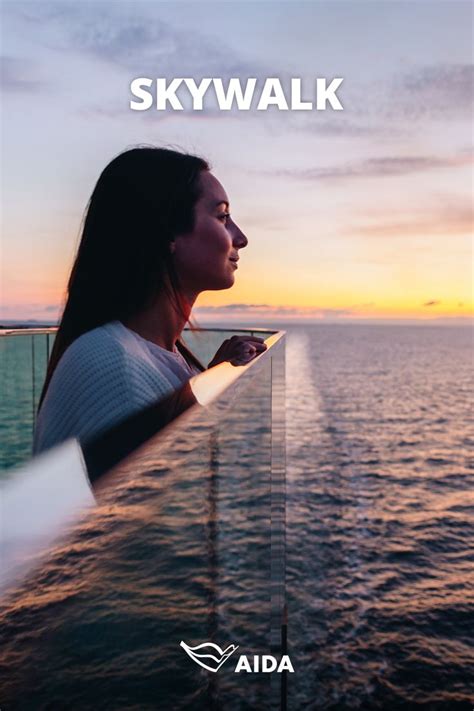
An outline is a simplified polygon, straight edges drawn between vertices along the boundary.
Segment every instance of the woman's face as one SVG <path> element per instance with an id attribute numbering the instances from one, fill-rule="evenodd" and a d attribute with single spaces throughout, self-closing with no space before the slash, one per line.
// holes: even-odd
<path id="1" fill-rule="evenodd" d="M 195 205 L 194 220 L 194 227 L 192 231 L 176 237 L 172 247 L 173 260 L 180 284 L 184 292 L 194 296 L 205 290 L 229 289 L 234 283 L 239 250 L 247 245 L 248 240 L 232 219 L 229 210 L 229 199 L 224 189 L 217 179 L 208 171 L 202 171 L 199 179 L 200 197 Z"/>

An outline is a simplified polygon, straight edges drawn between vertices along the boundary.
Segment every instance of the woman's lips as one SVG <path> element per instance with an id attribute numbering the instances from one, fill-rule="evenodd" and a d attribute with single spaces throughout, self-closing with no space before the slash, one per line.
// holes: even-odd
<path id="1" fill-rule="evenodd" d="M 229 260 L 237 270 L 238 266 L 237 263 L 238 259 L 229 258 Z"/>

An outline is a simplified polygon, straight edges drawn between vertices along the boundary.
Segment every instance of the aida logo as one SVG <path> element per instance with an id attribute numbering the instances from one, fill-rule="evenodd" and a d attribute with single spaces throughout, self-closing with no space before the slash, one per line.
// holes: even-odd
<path id="1" fill-rule="evenodd" d="M 224 651 L 214 643 L 208 642 L 192 647 L 181 641 L 180 645 L 192 660 L 205 669 L 214 673 L 218 671 L 227 660 L 239 647 L 231 643 Z M 266 655 L 253 655 L 249 657 L 245 655 L 240 655 L 235 668 L 233 672 L 265 673 L 289 671 L 290 673 L 294 673 L 294 669 L 288 655 L 283 655 L 279 661 L 274 656 L 265 654 Z"/>
<path id="2" fill-rule="evenodd" d="M 202 667 L 212 672 L 217 672 L 229 657 L 239 648 L 231 643 L 224 651 L 216 644 L 209 642 L 204 643 L 191 647 L 181 640 L 180 645 L 192 660 Z"/>

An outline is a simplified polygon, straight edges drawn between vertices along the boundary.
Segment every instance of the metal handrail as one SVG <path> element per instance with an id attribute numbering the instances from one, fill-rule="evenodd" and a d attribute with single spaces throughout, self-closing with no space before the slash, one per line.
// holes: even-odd
<path id="1" fill-rule="evenodd" d="M 278 332 L 277 330 L 258 327 L 254 327 L 234 328 L 230 327 L 226 328 L 222 327 L 211 327 L 193 328 L 185 327 L 183 331 L 198 332 L 217 332 L 262 333 L 273 334 Z M 20 328 L 14 328 L 10 329 L 0 328 L 0 337 L 23 335 L 49 335 L 58 331 L 58 327 L 32 327 L 27 326 Z"/>

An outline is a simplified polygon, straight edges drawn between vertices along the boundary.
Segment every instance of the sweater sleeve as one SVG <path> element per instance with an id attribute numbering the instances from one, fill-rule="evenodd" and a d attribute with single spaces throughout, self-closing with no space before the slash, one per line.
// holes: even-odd
<path id="1" fill-rule="evenodd" d="M 37 420 L 34 443 L 34 454 L 47 449 L 70 437 L 76 437 L 83 443 L 173 391 L 173 387 L 165 377 L 150 366 L 139 351 L 135 353 L 99 328 L 80 337 L 66 351 L 60 360 L 51 381 Z"/>

